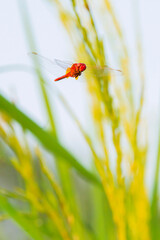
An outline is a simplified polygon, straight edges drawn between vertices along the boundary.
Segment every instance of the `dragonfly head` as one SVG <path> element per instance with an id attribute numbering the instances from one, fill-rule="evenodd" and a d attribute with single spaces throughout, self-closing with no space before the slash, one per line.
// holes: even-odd
<path id="1" fill-rule="evenodd" d="M 82 72 L 86 69 L 86 65 L 84 63 L 80 63 L 79 68 L 80 72 Z"/>

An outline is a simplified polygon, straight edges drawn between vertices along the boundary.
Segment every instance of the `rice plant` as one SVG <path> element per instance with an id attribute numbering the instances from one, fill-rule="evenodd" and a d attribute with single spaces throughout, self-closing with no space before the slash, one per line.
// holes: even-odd
<path id="1" fill-rule="evenodd" d="M 45 77 L 38 62 L 33 58 L 33 66 L 38 79 L 42 98 L 46 110 L 46 114 L 49 121 L 49 129 L 39 125 L 28 116 L 14 103 L 1 94 L 0 99 L 0 133 L 2 149 L 1 157 L 11 168 L 16 179 L 16 186 L 11 190 L 0 186 L 0 216 L 1 224 L 6 221 L 11 221 L 20 228 L 23 233 L 21 239 L 48 240 L 52 239 L 77 240 L 156 240 L 160 239 L 159 184 L 160 160 L 160 139 L 158 143 L 157 156 L 153 187 L 149 196 L 145 179 L 149 145 L 146 126 L 144 125 L 145 113 L 144 109 L 145 97 L 145 76 L 143 64 L 143 55 L 140 36 L 136 38 L 136 45 L 138 81 L 134 81 L 131 70 L 132 62 L 120 22 L 115 11 L 111 0 L 90 1 L 86 0 L 70 0 L 66 1 L 60 0 L 43 0 L 51 11 L 54 6 L 75 50 L 75 62 L 83 61 L 87 66 L 96 66 L 90 71 L 84 71 L 83 76 L 86 82 L 88 104 L 91 114 L 91 123 L 94 130 L 94 134 L 84 127 L 62 94 L 58 92 L 56 96 L 75 123 L 91 153 L 91 164 L 88 168 L 61 143 L 58 130 L 52 108 Z M 26 0 L 18 1 L 22 22 L 31 53 L 37 48 Z M 0 73 L 17 70 L 27 70 L 25 66 L 4 66 L 0 68 Z M 104 66 L 110 66 L 110 62 L 114 64 L 116 69 L 121 69 L 121 74 L 113 71 L 105 71 Z M 34 137 L 34 147 L 30 143 Z M 0 239 L 9 239 L 4 235 Z M 137 94 L 134 89 L 138 89 Z M 54 83 L 52 87 L 54 92 Z"/>

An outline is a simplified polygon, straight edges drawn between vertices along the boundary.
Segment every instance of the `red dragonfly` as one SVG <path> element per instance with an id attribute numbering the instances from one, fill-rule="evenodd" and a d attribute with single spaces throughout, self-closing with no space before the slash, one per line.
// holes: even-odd
<path id="1" fill-rule="evenodd" d="M 107 69 L 107 73 L 109 71 L 114 71 L 121 72 L 121 70 L 119 70 L 113 69 L 107 66 L 94 66 L 96 67 L 89 66 L 89 67 L 84 63 L 74 63 L 66 61 L 62 61 L 57 59 L 54 59 L 54 61 L 52 61 L 49 59 L 35 52 L 30 53 L 35 56 L 34 57 L 38 58 L 38 64 L 42 65 L 47 70 L 51 73 L 55 72 L 54 71 L 54 67 L 53 67 L 55 64 L 62 68 L 66 70 L 66 73 L 63 75 L 55 79 L 54 80 L 54 81 L 58 81 L 69 77 L 75 78 L 77 80 L 80 75 L 81 77 L 82 71 L 83 73 L 86 69 L 87 68 L 99 70 L 102 72 L 106 71 Z"/>

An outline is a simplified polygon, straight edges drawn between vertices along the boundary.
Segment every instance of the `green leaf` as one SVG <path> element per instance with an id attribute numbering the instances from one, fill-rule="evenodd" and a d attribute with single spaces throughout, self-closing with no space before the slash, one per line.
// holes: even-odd
<path id="1" fill-rule="evenodd" d="M 68 164 L 77 170 L 79 174 L 87 180 L 91 182 L 100 186 L 101 186 L 101 184 L 97 177 L 90 171 L 86 169 L 83 165 L 81 165 L 73 155 L 60 144 L 56 137 L 44 130 L 37 124 L 26 115 L 22 112 L 13 104 L 9 102 L 6 98 L 1 95 L 0 96 L 0 110 L 4 112 L 10 116 L 10 117 L 16 121 L 26 130 L 28 130 L 34 134 L 35 136 L 47 150 L 57 157 L 61 157 L 58 159 L 68 162 Z"/>
<path id="2" fill-rule="evenodd" d="M 14 207 L 8 202 L 7 198 L 1 195 L 0 196 L 0 209 L 4 211 L 5 211 L 10 218 L 20 227 L 24 230 L 24 232 L 28 234 L 32 239 L 39 240 L 43 240 L 45 239 L 42 235 L 39 229 L 38 230 L 36 226 L 34 226 L 33 222 L 32 222 L 26 218 L 17 211 L 15 207 Z"/>
<path id="3" fill-rule="evenodd" d="M 158 207 L 159 202 L 158 199 L 159 179 L 160 169 L 160 131 L 159 133 L 159 139 L 158 146 L 157 159 L 155 172 L 155 176 L 153 190 L 151 202 L 151 229 L 152 239 L 155 240 L 160 236 L 160 227 L 159 229 L 160 219 Z"/>

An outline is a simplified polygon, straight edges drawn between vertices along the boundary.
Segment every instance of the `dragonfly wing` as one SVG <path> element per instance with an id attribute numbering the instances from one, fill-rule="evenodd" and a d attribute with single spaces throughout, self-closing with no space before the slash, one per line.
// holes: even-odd
<path id="1" fill-rule="evenodd" d="M 113 72 L 122 73 L 122 71 L 121 70 L 112 68 L 108 66 L 102 66 L 104 67 L 99 67 L 100 69 L 107 72 L 108 71 L 109 72 Z"/>
<path id="2" fill-rule="evenodd" d="M 56 59 L 55 58 L 55 63 L 59 66 L 65 69 L 67 69 L 67 68 L 72 66 L 74 64 L 72 62 L 68 61 L 64 61 Z"/>
<path id="3" fill-rule="evenodd" d="M 96 74 L 99 76 L 102 76 L 108 74 L 113 74 L 111 73 L 117 74 L 121 74 L 122 72 L 122 71 L 118 69 L 114 69 L 110 67 L 105 65 L 106 66 L 87 66 L 87 70 Z"/>
<path id="4" fill-rule="evenodd" d="M 72 65 L 73 64 L 71 64 L 68 62 L 64 62 L 60 60 L 54 59 L 53 61 L 35 52 L 33 52 L 29 53 L 30 56 L 34 58 L 37 62 L 37 64 L 41 65 L 42 67 L 46 69 L 49 73 L 54 74 L 60 71 L 56 69 L 56 65 L 57 66 L 58 66 L 57 68 L 60 67 L 66 70 L 66 69 Z M 58 63 L 61 62 L 61 64 Z M 63 66 L 62 64 L 63 62 Z"/>

